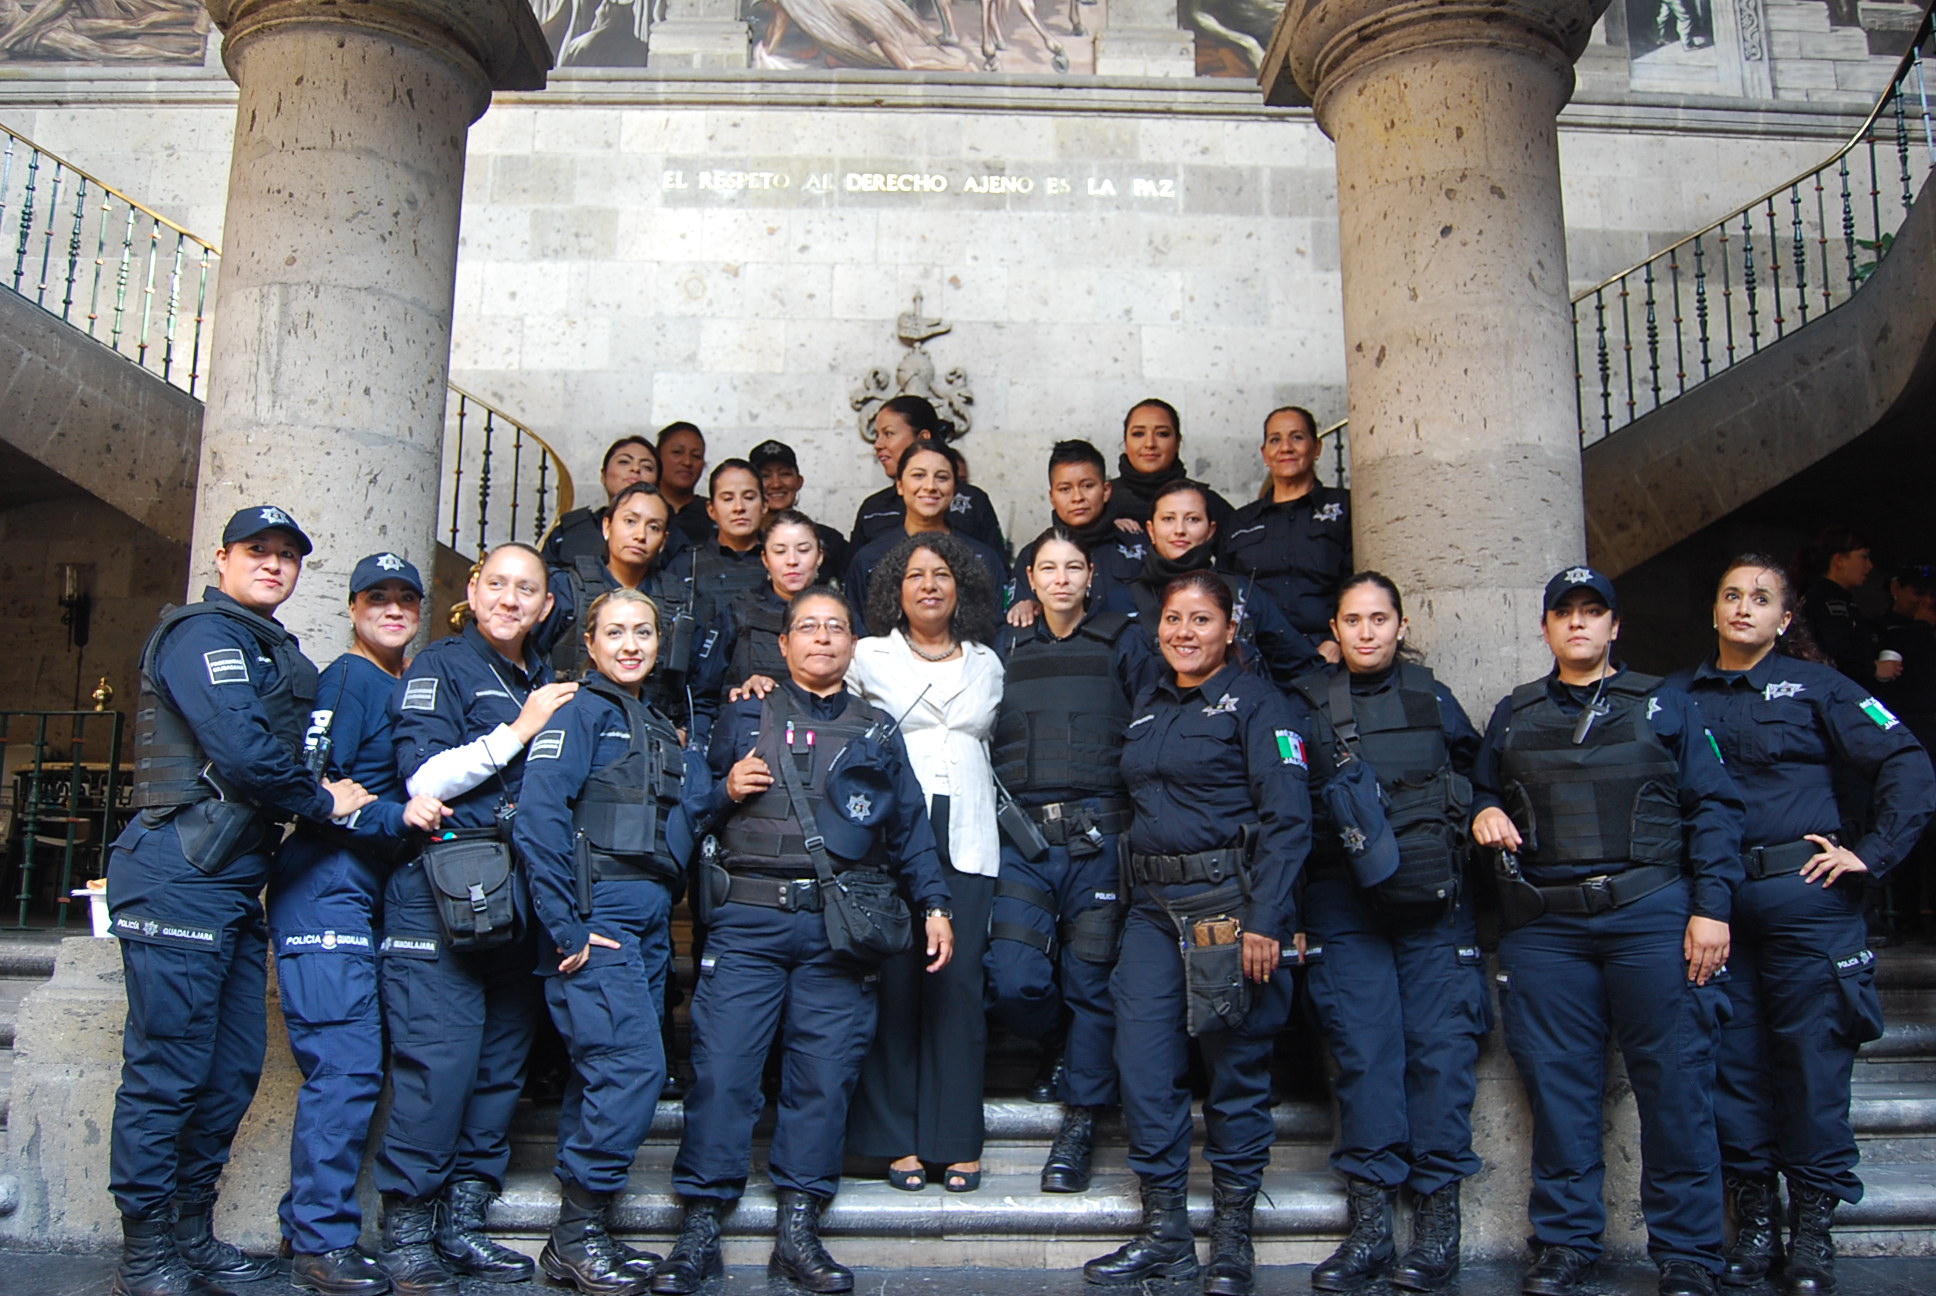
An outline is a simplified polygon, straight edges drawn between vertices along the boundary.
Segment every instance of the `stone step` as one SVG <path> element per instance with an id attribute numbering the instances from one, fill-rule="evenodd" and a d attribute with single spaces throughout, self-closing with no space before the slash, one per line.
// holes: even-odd
<path id="1" fill-rule="evenodd" d="M 1936 1134 L 1936 1082 L 1919 1082 L 1897 1083 L 1859 1081 L 1851 1086 L 1851 1118 L 1859 1137 Z"/>
<path id="2" fill-rule="evenodd" d="M 1859 1056 L 1865 1060 L 1923 1058 L 1936 1058 L 1936 1019 L 1907 1006 L 1891 1003 L 1892 994 L 1884 993 L 1885 1032 L 1883 1036 L 1862 1046 Z"/>
<path id="3" fill-rule="evenodd" d="M 1890 947 L 1877 951 L 1877 985 L 1886 990 L 1909 989 L 1936 989 L 1936 947 L 1921 944 Z"/>

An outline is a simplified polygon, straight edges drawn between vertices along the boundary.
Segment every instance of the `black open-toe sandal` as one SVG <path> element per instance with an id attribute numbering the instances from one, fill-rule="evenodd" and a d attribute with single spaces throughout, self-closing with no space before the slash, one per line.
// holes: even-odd
<path id="1" fill-rule="evenodd" d="M 968 1171 L 950 1168 L 944 1173 L 944 1189 L 951 1193 L 966 1193 L 978 1190 L 981 1185 L 982 1177 L 982 1170 Z"/>
<path id="2" fill-rule="evenodd" d="M 918 1166 L 914 1169 L 904 1170 L 894 1168 L 890 1166 L 886 1173 L 886 1181 L 892 1187 L 901 1191 L 918 1193 L 924 1190 L 927 1185 L 924 1167 Z"/>

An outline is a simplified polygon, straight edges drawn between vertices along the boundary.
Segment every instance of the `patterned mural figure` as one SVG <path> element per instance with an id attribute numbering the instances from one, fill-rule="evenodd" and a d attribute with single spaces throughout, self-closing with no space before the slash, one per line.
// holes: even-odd
<path id="1" fill-rule="evenodd" d="M 206 58 L 208 15 L 199 0 L 0 0 L 0 57 L 10 61 L 46 61 L 100 63 L 199 64 Z"/>

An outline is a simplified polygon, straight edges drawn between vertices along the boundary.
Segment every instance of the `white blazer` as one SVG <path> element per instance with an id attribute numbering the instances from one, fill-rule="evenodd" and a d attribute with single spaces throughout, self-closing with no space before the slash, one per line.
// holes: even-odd
<path id="1" fill-rule="evenodd" d="M 846 683 L 891 718 L 903 717 L 901 730 L 914 772 L 931 804 L 936 794 L 950 797 L 948 850 L 955 869 L 992 878 L 999 873 L 1000 852 L 993 773 L 988 746 L 1003 690 L 1004 670 L 995 652 L 980 643 L 964 642 L 964 657 L 949 684 L 927 687 L 936 675 L 914 656 L 903 633 L 896 631 L 886 636 L 862 638 L 857 644 Z"/>

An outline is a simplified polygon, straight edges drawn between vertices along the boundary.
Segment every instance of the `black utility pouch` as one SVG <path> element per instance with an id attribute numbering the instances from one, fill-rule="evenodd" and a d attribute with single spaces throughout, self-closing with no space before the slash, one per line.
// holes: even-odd
<path id="1" fill-rule="evenodd" d="M 1497 852 L 1495 870 L 1501 913 L 1502 930 L 1509 932 L 1525 926 L 1544 914 L 1546 909 L 1544 898 L 1537 888 L 1524 879 L 1515 852 L 1502 850 Z"/>
<path id="2" fill-rule="evenodd" d="M 1024 809 L 1004 792 L 1000 796 L 997 814 L 998 827 L 1001 835 L 1025 861 L 1036 863 L 1048 855 L 1049 845 L 1034 821 Z"/>
<path id="3" fill-rule="evenodd" d="M 510 845 L 492 830 L 474 835 L 451 835 L 432 840 L 423 847 L 421 861 L 432 888 L 438 922 L 448 948 L 457 952 L 476 952 L 512 943 L 521 934 L 515 901 L 515 857 Z"/>
<path id="4" fill-rule="evenodd" d="M 1188 922 L 1184 929 L 1184 962 L 1188 1032 L 1191 1037 L 1242 1025 L 1251 1005 L 1251 991 L 1242 971 L 1242 926 L 1233 916 L 1217 915 Z"/>
<path id="5" fill-rule="evenodd" d="M 1119 903 L 1099 903 L 1063 925 L 1061 935 L 1065 949 L 1076 958 L 1088 963 L 1107 966 L 1116 963 L 1127 914 L 1127 908 Z"/>
<path id="6" fill-rule="evenodd" d="M 210 799 L 183 808 L 174 818 L 184 859 L 198 871 L 211 876 L 221 873 L 236 859 L 259 845 L 262 837 L 261 819 L 255 807 L 244 802 Z"/>
<path id="7" fill-rule="evenodd" d="M 832 952 L 862 965 L 876 965 L 913 947 L 913 924 L 910 910 L 893 879 L 885 873 L 867 869 L 851 869 L 821 881 L 823 916 Z"/>

